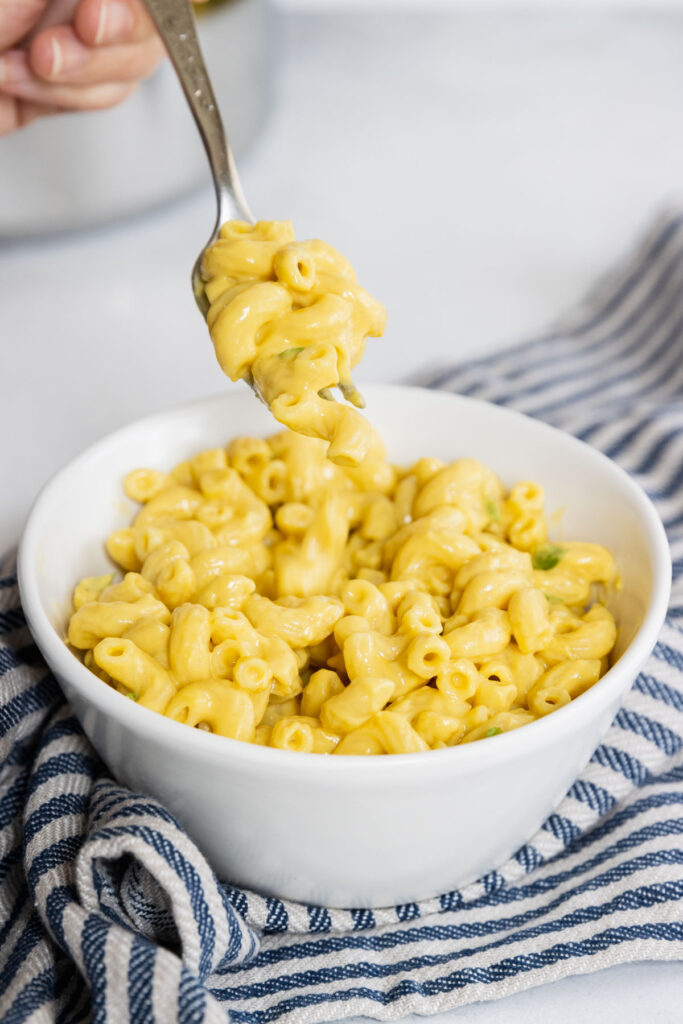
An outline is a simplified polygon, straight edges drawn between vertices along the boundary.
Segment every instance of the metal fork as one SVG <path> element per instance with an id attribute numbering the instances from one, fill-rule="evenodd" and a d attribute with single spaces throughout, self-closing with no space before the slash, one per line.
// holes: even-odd
<path id="1" fill-rule="evenodd" d="M 194 15 L 188 0 L 144 0 L 177 74 L 206 151 L 215 189 L 217 204 L 217 217 L 211 236 L 194 264 L 192 272 L 192 285 L 195 298 L 202 314 L 206 316 L 208 305 L 201 276 L 201 262 L 207 248 L 218 238 L 221 225 L 227 220 L 238 219 L 255 222 L 247 204 L 238 176 L 233 156 L 229 146 L 213 89 L 202 55 L 196 31 Z"/>
<path id="2" fill-rule="evenodd" d="M 245 198 L 207 69 L 201 51 L 196 31 L 194 15 L 188 0 L 144 0 L 177 74 L 206 151 L 215 189 L 217 204 L 217 217 L 211 236 L 194 263 L 191 278 L 194 297 L 202 314 L 205 318 L 210 307 L 204 291 L 201 267 L 204 254 L 219 236 L 221 225 L 228 220 L 237 219 L 255 223 Z M 245 379 L 257 396 L 263 400 L 250 374 Z M 335 401 L 334 395 L 326 388 L 319 392 L 322 397 Z"/>

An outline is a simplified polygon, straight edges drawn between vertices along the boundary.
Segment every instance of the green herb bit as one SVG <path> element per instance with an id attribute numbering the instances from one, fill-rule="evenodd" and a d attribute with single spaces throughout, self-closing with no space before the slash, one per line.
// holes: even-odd
<path id="1" fill-rule="evenodd" d="M 305 688 L 308 684 L 313 671 L 309 666 L 300 672 L 300 676 L 303 688 Z"/>
<path id="2" fill-rule="evenodd" d="M 563 555 L 566 554 L 566 550 L 556 545 L 548 544 L 536 549 L 532 558 L 533 569 L 546 571 L 556 567 Z"/>
<path id="3" fill-rule="evenodd" d="M 498 727 L 492 727 L 486 731 L 485 736 L 487 738 L 500 734 L 504 731 Z"/>
<path id="4" fill-rule="evenodd" d="M 490 520 L 496 523 L 500 523 L 501 519 L 499 505 L 491 499 L 487 499 L 485 503 L 485 508 Z"/>
<path id="5" fill-rule="evenodd" d="M 563 599 L 555 595 L 545 593 L 546 598 L 550 604 L 564 604 Z"/>
<path id="6" fill-rule="evenodd" d="M 298 347 L 294 347 L 283 350 L 277 354 L 279 358 L 284 359 L 294 359 L 298 354 L 304 350 L 304 346 L 300 346 Z"/>
<path id="7" fill-rule="evenodd" d="M 129 699 L 135 702 L 139 699 L 138 695 L 131 691 L 129 691 L 126 695 L 128 699 Z"/>

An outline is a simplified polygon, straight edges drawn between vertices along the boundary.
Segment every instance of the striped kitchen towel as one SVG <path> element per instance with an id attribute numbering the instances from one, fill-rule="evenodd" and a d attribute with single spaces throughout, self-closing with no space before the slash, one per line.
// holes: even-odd
<path id="1" fill-rule="evenodd" d="M 538 833 L 507 862 L 474 884 L 431 900 L 377 910 L 331 910 L 265 898 L 220 882 L 170 813 L 150 797 L 129 792 L 108 777 L 32 643 L 21 610 L 12 566 L 6 566 L 0 586 L 0 1017 L 5 1024 L 27 1021 L 164 1022 L 310 1023 L 362 1014 L 389 1021 L 411 1012 L 428 1014 L 622 962 L 646 959 L 683 959 L 683 314 L 683 213 L 661 219 L 635 255 L 609 276 L 579 309 L 545 336 L 509 352 L 444 372 L 429 383 L 514 407 L 567 429 L 618 460 L 651 494 L 667 527 L 674 556 L 675 577 L 670 612 L 658 645 L 588 766 Z"/>

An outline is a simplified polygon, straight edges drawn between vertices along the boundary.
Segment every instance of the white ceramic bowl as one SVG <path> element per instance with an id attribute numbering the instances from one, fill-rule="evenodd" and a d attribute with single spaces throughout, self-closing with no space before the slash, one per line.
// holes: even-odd
<path id="1" fill-rule="evenodd" d="M 19 555 L 19 580 L 25 612 L 37 642 L 94 745 L 118 780 L 135 789 L 153 793 L 174 811 L 222 877 L 269 894 L 333 906 L 377 906 L 426 898 L 464 884 L 499 864 L 532 835 L 587 762 L 656 641 L 668 603 L 671 563 L 664 529 L 650 501 L 621 469 L 588 446 L 539 422 L 486 403 L 420 388 L 367 387 L 368 413 L 385 438 L 391 459 L 406 464 L 425 454 L 448 460 L 467 455 L 483 460 L 508 484 L 529 477 L 545 485 L 550 513 L 563 508 L 563 536 L 600 542 L 613 550 L 624 582 L 614 606 L 619 621 L 618 660 L 601 681 L 570 705 L 537 722 L 491 740 L 437 752 L 374 758 L 340 758 L 276 751 L 193 730 L 133 704 L 94 677 L 63 643 L 73 585 L 79 578 L 108 571 L 102 541 L 109 532 L 129 522 L 134 505 L 122 497 L 121 478 L 136 465 L 166 468 L 196 451 L 247 433 L 272 433 L 274 422 L 246 388 L 141 420 L 95 444 L 58 473 L 37 498 L 24 533 Z"/>

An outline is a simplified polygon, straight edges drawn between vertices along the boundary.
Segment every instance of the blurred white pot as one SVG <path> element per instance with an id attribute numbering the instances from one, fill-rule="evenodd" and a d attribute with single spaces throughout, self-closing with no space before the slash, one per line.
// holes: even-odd
<path id="1" fill-rule="evenodd" d="M 152 78 L 144 82 L 129 100 L 113 110 L 43 119 L 23 130 L 0 140 L 0 235 L 7 237 L 43 233 L 83 227 L 145 210 L 177 197 L 210 180 L 205 153 L 171 66 L 166 62 Z M 267 0 L 228 0 L 198 17 L 200 39 L 233 149 L 239 158 L 262 126 L 269 92 L 270 56 L 267 39 L 270 17 Z"/>

